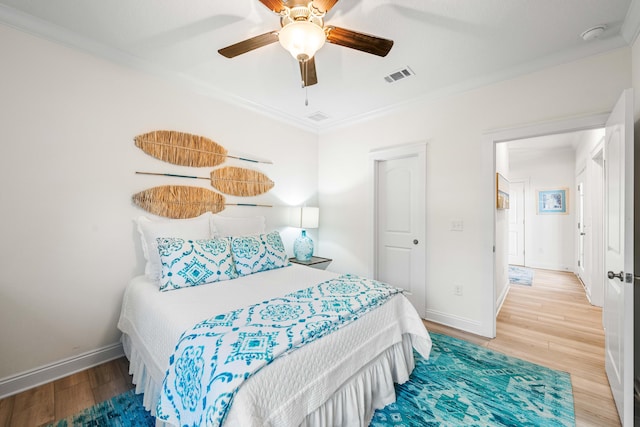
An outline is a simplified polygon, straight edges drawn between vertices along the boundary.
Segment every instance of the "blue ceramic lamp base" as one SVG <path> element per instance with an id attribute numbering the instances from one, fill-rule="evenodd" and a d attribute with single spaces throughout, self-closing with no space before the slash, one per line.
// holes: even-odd
<path id="1" fill-rule="evenodd" d="M 301 234 L 294 242 L 293 248 L 296 259 L 300 261 L 308 261 L 312 259 L 314 249 L 314 245 L 312 239 L 306 235 L 306 230 L 302 230 Z"/>

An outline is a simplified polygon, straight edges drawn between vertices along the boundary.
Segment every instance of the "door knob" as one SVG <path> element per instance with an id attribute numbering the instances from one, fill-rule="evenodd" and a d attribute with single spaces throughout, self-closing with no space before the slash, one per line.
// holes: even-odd
<path id="1" fill-rule="evenodd" d="M 416 239 L 414 239 L 413 242 L 414 245 L 416 245 L 420 242 Z"/>
<path id="2" fill-rule="evenodd" d="M 624 276 L 624 272 L 621 271 L 620 273 L 616 274 L 611 271 L 608 271 L 607 276 L 610 279 L 618 278 L 620 281 L 624 281 L 623 274 Z"/>

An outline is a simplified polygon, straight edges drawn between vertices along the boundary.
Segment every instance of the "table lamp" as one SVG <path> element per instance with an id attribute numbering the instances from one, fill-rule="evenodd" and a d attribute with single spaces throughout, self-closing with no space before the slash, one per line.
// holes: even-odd
<path id="1" fill-rule="evenodd" d="M 293 248 L 296 259 L 300 261 L 308 261 L 312 258 L 314 249 L 313 241 L 306 233 L 306 229 L 318 228 L 319 220 L 319 207 L 301 207 L 298 215 L 294 219 L 294 226 L 302 229 L 301 234 L 294 242 Z"/>

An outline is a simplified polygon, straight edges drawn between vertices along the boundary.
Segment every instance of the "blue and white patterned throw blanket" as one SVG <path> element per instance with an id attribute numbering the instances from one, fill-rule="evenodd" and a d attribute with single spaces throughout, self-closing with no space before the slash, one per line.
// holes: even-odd
<path id="1" fill-rule="evenodd" d="M 315 286 L 213 317 L 198 324 L 183 334 L 170 358 L 170 365 L 164 380 L 160 399 L 157 409 L 157 418 L 181 426 L 217 426 L 221 425 L 236 393 L 242 382 L 279 356 L 324 336 L 348 324 L 402 291 L 380 282 L 351 275 L 344 275 Z"/>

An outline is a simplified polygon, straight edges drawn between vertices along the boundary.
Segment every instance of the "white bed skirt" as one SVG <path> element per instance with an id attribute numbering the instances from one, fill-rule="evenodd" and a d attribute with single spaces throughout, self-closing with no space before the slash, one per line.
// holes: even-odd
<path id="1" fill-rule="evenodd" d="M 414 368 L 412 334 L 404 334 L 401 341 L 389 348 L 355 374 L 333 394 L 330 399 L 306 417 L 301 425 L 306 427 L 325 426 L 368 426 L 375 410 L 394 402 L 396 398 L 394 384 L 406 382 Z M 153 380 L 141 356 L 131 344 L 131 338 L 124 333 L 122 340 L 124 351 L 130 362 L 129 372 L 133 375 L 133 382 L 136 386 L 135 393 L 144 393 L 143 400 L 144 407 L 154 416 L 162 385 Z M 227 427 L 239 425 L 234 419 L 228 417 L 223 425 Z M 156 420 L 156 427 L 164 427 L 169 425 Z M 273 420 L 273 427 L 284 425 Z"/>

